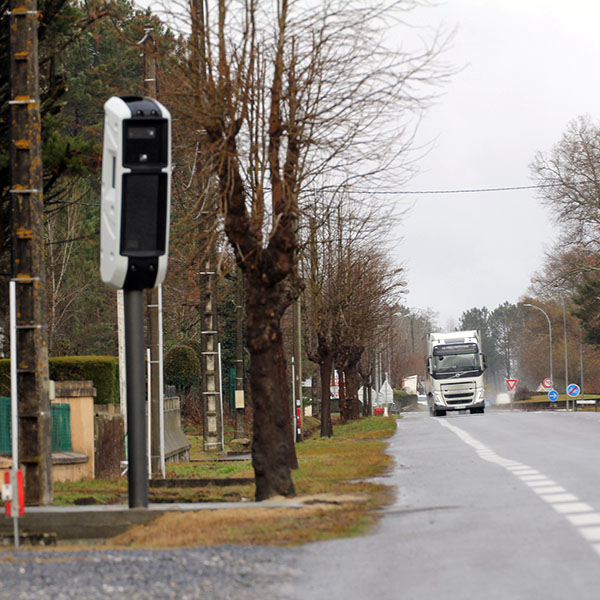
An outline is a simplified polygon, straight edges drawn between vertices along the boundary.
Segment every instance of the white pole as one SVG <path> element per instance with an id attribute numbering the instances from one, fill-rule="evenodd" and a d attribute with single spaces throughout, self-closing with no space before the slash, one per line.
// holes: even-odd
<path id="1" fill-rule="evenodd" d="M 19 498 L 17 474 L 19 466 L 18 443 L 18 411 L 17 360 L 17 318 L 16 295 L 16 283 L 13 279 L 9 284 L 10 356 L 11 384 L 11 429 L 12 455 L 11 478 L 12 497 L 11 502 L 11 515 L 14 520 L 14 539 L 15 547 L 19 547 L 19 531 L 18 527 L 19 505 Z"/>
<path id="2" fill-rule="evenodd" d="M 294 355 L 291 358 L 291 365 L 292 387 L 292 416 L 294 436 L 294 440 L 296 443 L 297 439 L 296 414 L 295 383 L 295 364 Z"/>
<path id="3" fill-rule="evenodd" d="M 124 418 L 125 428 L 127 425 L 127 421 L 126 417 L 127 411 L 126 396 L 127 398 L 126 373 L 125 346 L 124 308 L 124 292 L 120 288 L 117 292 L 117 315 L 118 337 L 119 376 L 120 404 L 120 411 Z"/>
<path id="4" fill-rule="evenodd" d="M 11 379 L 11 412 L 12 442 L 12 460 L 13 470 L 18 464 L 18 425 L 17 412 L 18 408 L 17 395 L 17 343 L 16 334 L 17 330 L 16 325 L 16 282 L 11 280 L 9 284 L 10 302 L 10 357 Z"/>
<path id="5" fill-rule="evenodd" d="M 563 324 L 564 330 L 564 353 L 565 375 L 565 387 L 566 409 L 568 412 L 569 408 L 569 401 L 568 388 L 569 384 L 568 367 L 568 354 L 567 333 L 567 329 L 566 314 L 564 297 L 562 299 Z M 574 405 L 575 401 L 574 399 L 571 407 L 572 409 Z"/>
<path id="6" fill-rule="evenodd" d="M 151 351 L 148 347 L 146 350 L 147 380 L 147 399 L 146 403 L 147 413 L 147 450 L 148 472 L 149 479 L 152 474 L 151 435 L 151 394 Z"/>
<path id="7" fill-rule="evenodd" d="M 158 343 L 159 384 L 159 418 L 160 440 L 160 467 L 162 479 L 166 477 L 165 458 L 165 435 L 164 412 L 164 358 L 163 354 L 164 350 L 163 327 L 162 296 L 162 284 L 158 284 L 158 334 L 159 338 Z"/>
<path id="8" fill-rule="evenodd" d="M 222 382 L 223 384 L 222 375 L 221 352 L 221 344 L 219 341 L 218 346 L 218 366 L 219 384 L 219 388 L 221 419 L 221 450 L 224 451 L 225 450 L 224 441 L 224 425 L 223 418 L 224 420 L 223 411 L 223 401 Z"/>

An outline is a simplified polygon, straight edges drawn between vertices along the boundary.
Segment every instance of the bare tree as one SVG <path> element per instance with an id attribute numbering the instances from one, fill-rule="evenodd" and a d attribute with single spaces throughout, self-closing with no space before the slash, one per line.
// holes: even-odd
<path id="1" fill-rule="evenodd" d="M 305 344 L 309 358 L 320 366 L 322 407 L 321 436 L 332 436 L 329 397 L 329 388 L 332 369 L 334 362 L 340 372 L 340 411 L 343 422 L 360 417 L 358 392 L 359 382 L 359 364 L 365 350 L 377 335 L 387 301 L 391 300 L 399 282 L 400 269 L 391 267 L 387 258 L 385 237 L 391 222 L 387 214 L 376 208 L 366 208 L 366 204 L 359 204 L 346 194 L 337 211 L 331 211 L 326 222 L 317 228 L 318 204 L 311 219 L 308 250 L 303 253 L 302 272 L 308 283 L 303 296 L 306 316 Z"/>
<path id="2" fill-rule="evenodd" d="M 548 152 L 538 152 L 530 166 L 533 177 L 541 186 L 539 194 L 541 199 L 552 211 L 561 230 L 561 240 L 547 256 L 545 269 L 537 277 L 547 286 L 555 288 L 567 287 L 580 273 L 596 271 L 600 268 L 600 244 L 597 233 L 600 226 L 600 124 L 594 123 L 589 116 L 581 116 L 569 123 L 560 141 Z"/>
<path id="3" fill-rule="evenodd" d="M 390 351 L 391 357 L 390 382 L 393 387 L 400 389 L 402 385 L 402 381 L 405 376 L 418 375 L 422 380 L 425 373 L 425 357 L 427 353 L 426 342 L 427 334 L 436 329 L 434 323 L 437 316 L 431 310 L 411 309 L 404 305 L 397 305 L 392 308 L 393 319 L 391 327 L 391 347 Z"/>
<path id="4" fill-rule="evenodd" d="M 207 1 L 199 21 L 197 2 L 191 2 L 191 47 L 183 45 L 176 57 L 183 72 L 173 93 L 179 125 L 199 132 L 210 156 L 210 167 L 217 181 L 224 229 L 246 281 L 247 343 L 251 359 L 250 383 L 254 412 L 253 455 L 257 499 L 295 493 L 289 470 L 296 466 L 280 319 L 303 286 L 295 271 L 298 255 L 297 230 L 304 194 L 327 176 L 328 186 L 336 187 L 371 174 L 372 185 L 385 168 L 403 171 L 406 166 L 405 152 L 411 140 L 402 111 L 422 108 L 423 89 L 413 90 L 410 86 L 436 77 L 432 65 L 438 47 L 410 55 L 384 48 L 380 27 L 405 3 L 361 2 L 333 0 L 315 5 L 285 0 L 270 3 Z"/>
<path id="5" fill-rule="evenodd" d="M 346 385 L 346 396 L 341 403 L 342 420 L 357 419 L 360 415 L 358 392 L 359 382 L 359 362 L 371 339 L 377 336 L 380 331 L 387 329 L 389 321 L 389 306 L 395 304 L 398 299 L 396 292 L 405 284 L 400 279 L 402 268 L 394 268 L 390 263 L 387 255 L 383 252 L 364 247 L 356 251 L 345 266 L 347 283 L 345 299 L 341 306 L 340 325 L 338 333 L 337 355 L 345 377 Z"/>
<path id="6" fill-rule="evenodd" d="M 594 317 L 600 307 L 597 291 L 600 268 L 600 245 L 597 233 L 600 225 L 600 125 L 586 115 L 571 121 L 561 139 L 548 153 L 538 152 L 531 165 L 532 174 L 541 186 L 540 197 L 545 204 L 550 207 L 561 230 L 560 240 L 547 255 L 543 269 L 535 274 L 533 290 L 548 300 L 559 295 L 564 302 L 574 299 L 578 307 L 575 312 L 580 319 L 590 341 L 596 341 L 598 329 Z"/>

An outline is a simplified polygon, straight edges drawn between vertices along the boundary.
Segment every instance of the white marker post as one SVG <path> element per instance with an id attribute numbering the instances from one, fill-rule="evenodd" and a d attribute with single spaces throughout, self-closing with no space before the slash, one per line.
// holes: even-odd
<path id="1" fill-rule="evenodd" d="M 13 279 L 9 284 L 10 338 L 10 359 L 11 381 L 11 425 L 12 457 L 11 476 L 10 480 L 11 486 L 11 515 L 13 519 L 14 529 L 14 541 L 15 547 L 19 547 L 19 526 L 18 524 L 19 508 L 18 472 L 19 464 L 18 441 L 18 414 L 17 357 L 17 318 L 16 295 L 16 283 Z"/>

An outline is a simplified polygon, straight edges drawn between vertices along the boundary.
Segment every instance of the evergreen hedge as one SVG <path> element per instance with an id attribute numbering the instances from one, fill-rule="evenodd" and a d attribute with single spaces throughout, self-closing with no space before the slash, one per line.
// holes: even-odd
<path id="1" fill-rule="evenodd" d="M 120 403 L 119 388 L 119 378 L 118 357 L 106 356 L 64 356 L 49 358 L 49 371 L 50 379 L 57 381 L 72 381 L 91 380 L 97 391 L 95 402 L 99 404 Z M 10 396 L 10 359 L 0 359 L 0 396 Z"/>

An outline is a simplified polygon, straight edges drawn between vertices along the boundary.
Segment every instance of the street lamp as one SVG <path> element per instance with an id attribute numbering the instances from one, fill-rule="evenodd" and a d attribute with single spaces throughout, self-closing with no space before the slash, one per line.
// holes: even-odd
<path id="1" fill-rule="evenodd" d="M 569 410 L 569 397 L 567 391 L 569 385 L 568 368 L 568 354 L 567 331 L 567 326 L 565 304 L 564 295 L 561 294 L 561 299 L 563 318 L 564 344 L 564 353 L 565 375 L 565 383 L 566 405 L 566 409 Z M 531 278 L 531 282 L 535 284 L 538 283 L 544 285 L 544 282 L 537 278 Z"/>
<path id="2" fill-rule="evenodd" d="M 552 332 L 551 323 L 550 319 L 548 315 L 543 309 L 538 306 L 526 303 L 522 306 L 534 308 L 538 310 L 543 313 L 547 320 L 549 329 L 549 343 L 550 349 L 549 353 L 550 357 L 550 378 L 554 386 L 552 362 Z"/>
<path id="3" fill-rule="evenodd" d="M 564 343 L 564 353 L 565 375 L 565 384 L 566 406 L 566 410 L 569 411 L 569 397 L 568 393 L 569 379 L 568 372 L 567 337 L 567 326 L 565 304 L 564 297 L 561 298 L 562 305 L 563 321 Z M 573 404 L 576 402 L 573 400 Z"/>

